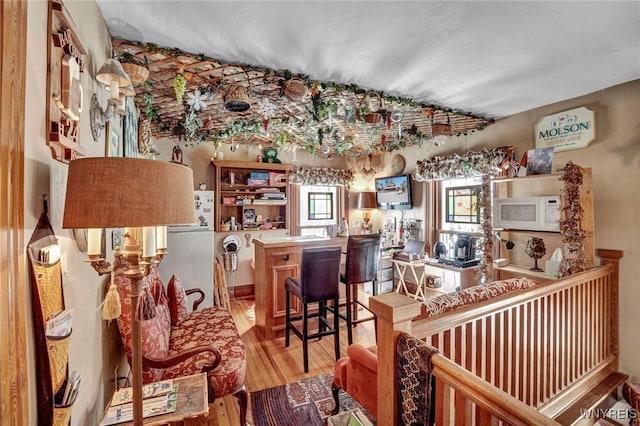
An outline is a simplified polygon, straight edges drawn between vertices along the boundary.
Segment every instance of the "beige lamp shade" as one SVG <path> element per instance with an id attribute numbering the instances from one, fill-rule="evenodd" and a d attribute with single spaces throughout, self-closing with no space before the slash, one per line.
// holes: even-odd
<path id="1" fill-rule="evenodd" d="M 121 95 L 124 94 L 124 96 L 131 97 L 135 97 L 136 93 L 132 83 L 129 83 L 129 85 L 125 87 L 121 87 L 119 92 Z M 110 92 L 111 91 L 111 87 L 106 85 L 105 90 L 106 90 Z"/>
<path id="2" fill-rule="evenodd" d="M 377 207 L 376 200 L 375 192 L 361 192 L 358 194 L 357 207 L 359 209 L 371 209 Z"/>
<path id="3" fill-rule="evenodd" d="M 192 170 L 185 166 L 145 159 L 117 157 L 97 157 L 76 159 L 69 163 L 66 196 L 63 221 L 63 228 L 109 228 L 155 226 L 196 223 Z"/>
<path id="4" fill-rule="evenodd" d="M 96 78 L 99 82 L 106 86 L 110 86 L 111 82 L 115 80 L 118 81 L 118 86 L 122 88 L 126 88 L 131 84 L 130 80 L 128 76 L 117 59 L 113 58 L 108 58 L 98 72 Z"/>

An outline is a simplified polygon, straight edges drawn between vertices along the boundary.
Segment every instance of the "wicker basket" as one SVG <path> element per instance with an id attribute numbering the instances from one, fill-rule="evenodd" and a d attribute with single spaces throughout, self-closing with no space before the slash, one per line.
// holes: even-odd
<path id="1" fill-rule="evenodd" d="M 52 386 L 54 393 L 58 392 L 66 377 L 67 371 L 68 350 L 71 334 L 67 336 L 61 337 L 47 337 L 47 345 L 51 376 Z"/>
<path id="2" fill-rule="evenodd" d="M 364 121 L 370 124 L 375 125 L 381 123 L 383 119 L 383 115 L 381 111 L 383 110 L 384 106 L 383 101 L 381 97 L 378 93 L 373 92 L 373 94 L 366 93 L 362 99 L 359 106 L 366 100 L 370 100 L 372 96 L 376 96 L 378 99 L 379 106 L 377 111 L 371 111 L 367 112 L 364 116 Z"/>
<path id="3" fill-rule="evenodd" d="M 452 128 L 450 124 L 444 123 L 433 123 L 435 124 L 431 124 L 431 129 L 432 137 L 445 136 L 452 136 Z"/>
<path id="4" fill-rule="evenodd" d="M 72 409 L 72 405 L 65 406 L 53 406 L 53 426 L 68 426 L 70 420 Z"/>
<path id="5" fill-rule="evenodd" d="M 149 76 L 150 70 L 144 67 L 144 66 L 132 63 L 122 63 L 122 66 L 125 71 L 133 84 L 137 84 L 146 81 Z"/>
<path id="6" fill-rule="evenodd" d="M 237 83 L 232 83 L 228 85 L 224 93 L 223 99 L 225 108 L 230 111 L 235 112 L 243 112 L 249 109 L 251 105 L 249 93 L 251 84 L 250 77 L 247 71 L 243 70 L 247 75 L 247 80 L 249 88 Z"/>
<path id="7" fill-rule="evenodd" d="M 307 89 L 305 84 L 303 80 L 299 78 L 291 78 L 285 82 L 284 87 L 284 94 L 289 100 L 294 101 L 299 101 L 303 98 L 306 93 Z"/>

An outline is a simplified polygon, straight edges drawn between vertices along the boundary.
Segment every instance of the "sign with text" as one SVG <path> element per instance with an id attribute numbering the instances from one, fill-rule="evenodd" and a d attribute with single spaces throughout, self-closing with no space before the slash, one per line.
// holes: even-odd
<path id="1" fill-rule="evenodd" d="M 556 151 L 562 151 L 582 148 L 586 148 L 595 138 L 595 113 L 585 107 L 582 107 L 566 111 L 543 117 L 535 126 L 535 138 L 536 148 L 545 148 L 552 147 Z"/>

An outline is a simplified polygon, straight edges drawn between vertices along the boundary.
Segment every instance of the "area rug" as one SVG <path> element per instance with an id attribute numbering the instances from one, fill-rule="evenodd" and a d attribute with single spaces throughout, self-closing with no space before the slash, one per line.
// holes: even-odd
<path id="1" fill-rule="evenodd" d="M 334 407 L 334 403 L 331 389 L 333 374 L 323 374 L 283 385 L 258 391 L 251 392 L 251 409 L 255 426 L 297 426 L 302 425 L 306 426 L 325 425 Z M 341 390 L 340 395 L 340 412 L 361 408 L 359 404 L 349 395 Z M 372 416 L 366 413 L 372 422 Z"/>

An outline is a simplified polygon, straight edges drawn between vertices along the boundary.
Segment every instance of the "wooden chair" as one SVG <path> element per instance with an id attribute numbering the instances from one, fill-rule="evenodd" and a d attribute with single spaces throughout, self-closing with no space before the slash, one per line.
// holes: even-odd
<path id="1" fill-rule="evenodd" d="M 230 302 L 225 270 L 224 265 L 221 258 L 218 255 L 214 260 L 214 304 L 227 310 L 231 310 Z"/>
<path id="2" fill-rule="evenodd" d="M 320 338 L 326 335 L 334 335 L 336 361 L 340 358 L 339 333 L 339 318 L 334 311 L 333 326 L 328 323 L 326 302 L 331 299 L 336 307 L 339 302 L 339 276 L 341 253 L 341 247 L 309 247 L 303 249 L 300 273 L 300 277 L 290 277 L 285 279 L 286 297 L 286 317 L 285 346 L 289 347 L 291 330 L 303 341 L 303 350 L 304 372 L 308 373 L 308 340 L 315 338 Z M 302 316 L 291 317 L 291 294 L 295 295 L 302 303 L 303 311 Z M 310 318 L 318 318 L 318 332 L 310 335 L 308 322 Z M 309 313 L 309 305 L 313 303 L 318 303 L 318 313 Z M 302 320 L 302 330 L 296 327 L 294 321 Z"/>

